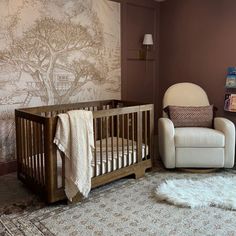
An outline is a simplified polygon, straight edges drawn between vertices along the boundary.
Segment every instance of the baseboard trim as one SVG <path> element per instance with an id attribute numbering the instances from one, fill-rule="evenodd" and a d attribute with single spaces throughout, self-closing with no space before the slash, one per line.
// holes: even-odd
<path id="1" fill-rule="evenodd" d="M 17 170 L 17 164 L 16 160 L 11 160 L 13 161 L 4 162 L 0 162 L 0 176 L 3 175 L 5 175 L 9 173 L 14 172 Z"/>

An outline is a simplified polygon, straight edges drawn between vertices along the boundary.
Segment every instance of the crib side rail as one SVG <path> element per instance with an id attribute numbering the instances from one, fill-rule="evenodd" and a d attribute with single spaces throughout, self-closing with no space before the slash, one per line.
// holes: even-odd
<path id="1" fill-rule="evenodd" d="M 98 110 L 103 110 L 101 109 L 116 107 L 118 103 L 118 101 L 114 100 L 106 100 L 102 101 L 96 101 L 86 102 L 76 103 L 66 104 L 54 105 L 46 106 L 34 107 L 19 109 L 24 112 L 33 114 L 37 114 L 41 116 L 47 117 L 51 117 L 57 115 L 57 114 L 66 112 L 70 110 L 80 109 L 93 110 L 91 111 Z"/>
<path id="2" fill-rule="evenodd" d="M 47 141 L 45 140 L 46 130 L 46 125 L 47 119 L 44 118 L 37 115 L 28 113 L 21 110 L 15 110 L 16 137 L 16 145 L 17 167 L 17 172 L 18 178 L 24 182 L 32 189 L 42 195 L 46 195 L 45 189 L 47 188 L 48 180 L 46 168 L 47 156 L 47 151 L 45 147 L 47 146 Z"/>
<path id="3" fill-rule="evenodd" d="M 104 100 L 102 101 L 95 101 L 87 102 L 75 103 L 67 104 L 53 105 L 47 106 L 31 107 L 19 109 L 18 110 L 23 112 L 22 115 L 27 116 L 29 116 L 29 114 L 35 115 L 41 117 L 53 117 L 60 113 L 64 113 L 70 110 L 74 110 L 81 109 L 93 111 L 103 110 L 115 108 L 119 108 L 130 106 L 128 107 L 134 106 L 138 106 L 139 104 L 140 103 L 130 101 L 114 100 Z"/>
<path id="4" fill-rule="evenodd" d="M 93 113 L 94 121 L 94 138 L 96 142 L 94 154 L 94 169 L 95 177 L 134 164 L 150 159 L 153 155 L 153 132 L 154 128 L 153 123 L 153 107 L 152 103 L 147 105 L 129 107 L 123 107 L 109 110 L 97 111 Z"/>

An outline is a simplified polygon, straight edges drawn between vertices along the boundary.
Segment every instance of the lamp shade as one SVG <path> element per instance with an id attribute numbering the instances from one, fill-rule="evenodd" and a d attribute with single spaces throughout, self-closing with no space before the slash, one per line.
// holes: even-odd
<path id="1" fill-rule="evenodd" d="M 153 45 L 153 41 L 152 34 L 145 34 L 144 36 L 143 45 Z"/>

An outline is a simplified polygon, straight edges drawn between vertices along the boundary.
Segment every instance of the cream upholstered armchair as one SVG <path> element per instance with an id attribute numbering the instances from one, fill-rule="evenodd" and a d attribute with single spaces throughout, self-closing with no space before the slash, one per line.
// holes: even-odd
<path id="1" fill-rule="evenodd" d="M 178 127 L 180 126 L 175 127 L 171 119 L 169 119 L 167 113 L 163 112 L 163 118 L 158 119 L 158 128 L 159 150 L 160 155 L 165 167 L 168 168 L 232 168 L 234 164 L 235 154 L 235 128 L 233 123 L 229 119 L 217 117 L 213 119 L 213 127 Z M 163 102 L 163 108 L 167 107 L 176 106 L 191 107 L 209 107 L 209 100 L 204 90 L 198 85 L 191 83 L 178 83 L 168 88 L 164 95 Z"/>

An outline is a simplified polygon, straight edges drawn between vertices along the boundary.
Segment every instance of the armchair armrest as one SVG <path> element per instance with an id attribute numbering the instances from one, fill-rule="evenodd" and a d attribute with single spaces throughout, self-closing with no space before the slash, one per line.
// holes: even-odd
<path id="1" fill-rule="evenodd" d="M 158 132 L 159 148 L 159 152 L 163 162 L 166 168 L 175 168 L 175 147 L 174 138 L 175 132 L 173 123 L 170 119 L 166 118 L 160 118 L 158 121 Z"/>
<path id="2" fill-rule="evenodd" d="M 229 120 L 225 118 L 220 117 L 216 117 L 215 119 L 214 117 L 214 127 L 215 129 L 224 133 L 225 137 L 225 160 L 224 167 L 227 168 L 231 168 L 234 166 L 235 156 L 235 128 L 234 123 Z"/>

